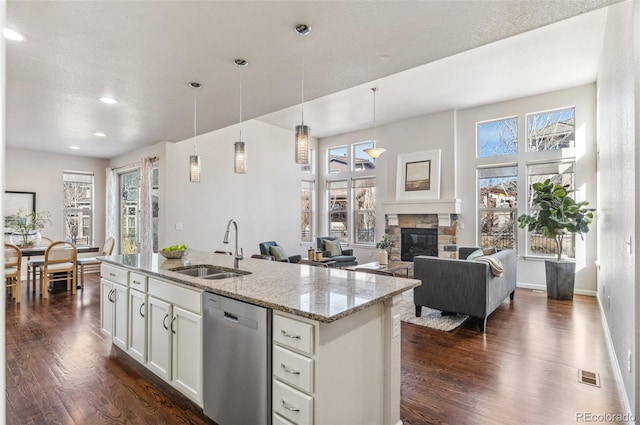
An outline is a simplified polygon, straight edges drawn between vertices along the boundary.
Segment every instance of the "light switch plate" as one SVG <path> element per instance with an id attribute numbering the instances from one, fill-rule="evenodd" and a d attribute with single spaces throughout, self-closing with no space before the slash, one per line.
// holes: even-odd
<path id="1" fill-rule="evenodd" d="M 175 226 L 175 230 L 182 230 L 183 228 L 183 227 L 182 223 L 176 223 Z"/>

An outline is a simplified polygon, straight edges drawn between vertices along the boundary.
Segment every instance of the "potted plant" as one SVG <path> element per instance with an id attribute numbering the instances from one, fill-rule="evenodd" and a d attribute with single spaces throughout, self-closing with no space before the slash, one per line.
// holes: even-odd
<path id="1" fill-rule="evenodd" d="M 380 241 L 376 244 L 376 248 L 380 249 L 379 258 L 379 263 L 382 265 L 388 265 L 388 258 L 392 248 L 396 245 L 388 234 L 385 234 Z"/>
<path id="2" fill-rule="evenodd" d="M 33 211 L 28 213 L 20 208 L 15 215 L 11 217 L 11 221 L 10 224 L 13 230 L 10 239 L 11 243 L 21 248 L 37 246 L 41 239 L 40 231 L 47 223 L 51 223 L 50 217 L 50 213 L 46 211 L 40 212 Z"/>
<path id="3" fill-rule="evenodd" d="M 589 226 L 592 222 L 594 209 L 587 208 L 588 201 L 577 202 L 569 196 L 573 191 L 548 179 L 541 183 L 532 184 L 533 194 L 532 204 L 541 208 L 530 215 L 523 214 L 518 217 L 518 224 L 520 228 L 525 228 L 530 232 L 540 232 L 544 237 L 555 240 L 556 260 L 545 260 L 545 267 L 547 290 L 548 297 L 558 299 L 572 299 L 575 279 L 575 262 L 563 260 L 562 255 L 564 238 L 573 234 L 579 234 L 582 238 L 589 230 Z"/>

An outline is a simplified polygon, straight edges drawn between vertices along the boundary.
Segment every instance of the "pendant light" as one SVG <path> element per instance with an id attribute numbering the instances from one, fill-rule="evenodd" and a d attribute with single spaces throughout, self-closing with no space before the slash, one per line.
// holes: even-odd
<path id="1" fill-rule="evenodd" d="M 189 161 L 189 176 L 190 182 L 195 183 L 200 183 L 200 174 L 201 166 L 200 157 L 197 153 L 196 134 L 197 136 L 197 89 L 201 88 L 201 84 L 196 82 L 192 82 L 189 84 L 194 90 L 194 126 L 193 149 L 193 155 L 190 156 Z"/>
<path id="2" fill-rule="evenodd" d="M 302 58 L 302 68 L 301 113 L 301 124 L 295 127 L 295 162 L 299 164 L 309 164 L 309 127 L 304 124 L 304 55 Z M 310 33 L 311 29 L 310 27 L 304 24 L 300 24 L 295 27 L 295 31 L 300 35 L 304 36 Z"/>
<path id="3" fill-rule="evenodd" d="M 377 142 L 376 137 L 376 104 L 375 100 L 376 96 L 376 92 L 378 91 L 378 88 L 375 87 L 371 88 L 373 94 L 373 136 L 372 140 L 374 147 L 363 150 L 374 160 L 378 158 L 386 149 L 376 147 Z"/>
<path id="4" fill-rule="evenodd" d="M 242 131 L 241 127 L 242 121 L 242 74 L 241 72 L 240 83 L 240 100 L 239 104 L 240 114 L 240 129 L 239 140 L 234 143 L 234 172 L 238 174 L 246 174 L 246 147 L 245 142 L 242 141 Z M 248 65 L 247 61 L 243 59 L 236 59 L 234 62 L 240 69 Z"/>

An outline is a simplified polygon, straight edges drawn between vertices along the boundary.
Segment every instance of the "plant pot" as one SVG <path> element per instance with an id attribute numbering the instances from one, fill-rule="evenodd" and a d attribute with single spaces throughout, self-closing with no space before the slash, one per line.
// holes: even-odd
<path id="1" fill-rule="evenodd" d="M 545 260 L 545 267 L 547 291 L 548 298 L 563 300 L 572 300 L 573 298 L 575 279 L 575 262 Z"/>
<path id="2" fill-rule="evenodd" d="M 31 247 L 38 246 L 41 240 L 41 235 L 39 230 L 35 230 L 25 233 L 17 232 L 13 232 L 10 236 L 10 242 L 15 245 L 21 248 L 26 248 Z"/>
<path id="3" fill-rule="evenodd" d="M 388 252 L 385 250 L 380 250 L 379 255 L 379 261 L 380 265 L 387 265 L 388 263 Z"/>

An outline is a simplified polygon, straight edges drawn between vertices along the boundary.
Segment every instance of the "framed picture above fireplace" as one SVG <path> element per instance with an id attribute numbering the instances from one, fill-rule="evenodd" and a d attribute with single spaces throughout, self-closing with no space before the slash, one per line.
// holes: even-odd
<path id="1" fill-rule="evenodd" d="M 440 199 L 440 174 L 441 150 L 433 150 L 406 154 L 398 155 L 397 166 L 396 195 L 396 200 L 417 200 Z"/>

